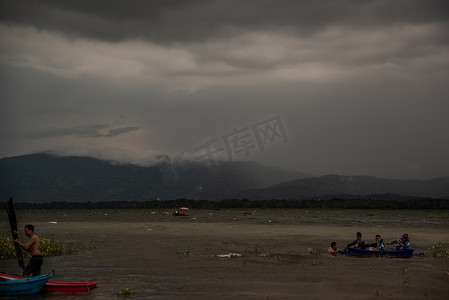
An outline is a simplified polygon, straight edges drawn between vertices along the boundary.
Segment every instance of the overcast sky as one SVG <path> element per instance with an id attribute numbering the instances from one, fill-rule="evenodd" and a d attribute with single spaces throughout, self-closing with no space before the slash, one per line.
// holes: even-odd
<path id="1" fill-rule="evenodd" d="M 286 167 L 313 174 L 370 175 L 393 178 L 429 178 L 449 175 L 449 1 L 407 1 L 395 0 L 365 1 L 285 1 L 281 0 L 159 1 L 0 0 L 0 84 L 1 102 L 0 157 L 47 151 L 60 154 L 86 155 L 135 163 L 152 163 L 165 154 L 170 160 L 191 159 L 255 160 L 268 165 Z"/>

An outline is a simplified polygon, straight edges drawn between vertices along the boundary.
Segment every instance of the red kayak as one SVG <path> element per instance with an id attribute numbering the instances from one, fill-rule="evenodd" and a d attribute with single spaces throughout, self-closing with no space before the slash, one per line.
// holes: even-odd
<path id="1" fill-rule="evenodd" d="M 52 291 L 72 292 L 85 291 L 89 291 L 97 286 L 98 282 L 60 282 L 48 281 L 43 288 L 41 292 Z M 24 278 L 17 276 L 8 274 L 0 273 L 0 280 L 4 281 L 17 279 Z"/>

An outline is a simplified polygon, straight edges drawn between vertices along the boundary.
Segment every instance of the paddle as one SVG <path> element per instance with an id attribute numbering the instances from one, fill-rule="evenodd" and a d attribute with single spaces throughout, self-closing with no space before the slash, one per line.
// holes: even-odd
<path id="1" fill-rule="evenodd" d="M 12 197 L 7 203 L 7 211 L 9 219 L 13 240 L 18 239 L 17 222 L 15 211 L 13 204 Z M 23 257 L 20 245 L 14 244 L 15 246 L 15 250 L 18 261 L 19 266 L 24 270 L 25 269 Z"/>

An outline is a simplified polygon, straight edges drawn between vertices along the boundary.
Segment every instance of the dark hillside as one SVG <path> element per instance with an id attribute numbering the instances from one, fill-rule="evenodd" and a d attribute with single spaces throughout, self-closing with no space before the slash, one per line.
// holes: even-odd
<path id="1" fill-rule="evenodd" d="M 198 198 L 207 199 L 217 199 L 231 197 L 236 191 L 244 189 L 264 187 L 287 180 L 304 177 L 304 174 L 294 171 L 263 166 L 254 162 L 217 162 L 217 166 L 211 167 L 205 163 L 185 161 L 175 164 L 164 162 L 151 166 L 124 165 L 87 157 L 61 157 L 44 154 L 33 154 L 23 156 L 0 159 L 0 194 L 5 198 L 13 197 L 16 201 L 39 202 L 66 201 L 138 201 L 154 199 Z"/>

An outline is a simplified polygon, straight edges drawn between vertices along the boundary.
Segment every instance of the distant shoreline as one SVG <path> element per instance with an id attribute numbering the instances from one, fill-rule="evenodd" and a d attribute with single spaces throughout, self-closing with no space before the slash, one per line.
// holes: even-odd
<path id="1" fill-rule="evenodd" d="M 15 209 L 83 209 L 87 208 L 92 209 L 98 208 L 105 209 L 127 209 L 132 208 L 171 209 L 178 207 L 185 206 L 194 209 L 224 209 L 237 208 L 246 209 L 261 208 L 324 209 L 356 209 L 405 210 L 449 210 L 449 199 L 407 199 L 395 200 L 361 199 L 357 198 L 353 199 L 343 199 L 336 198 L 328 200 L 241 200 L 236 199 L 214 200 L 204 200 L 182 199 L 173 200 L 125 201 L 77 202 L 50 202 L 42 203 L 20 202 L 15 201 Z M 6 201 L 5 203 L 0 205 L 6 205 Z"/>

